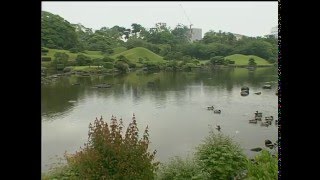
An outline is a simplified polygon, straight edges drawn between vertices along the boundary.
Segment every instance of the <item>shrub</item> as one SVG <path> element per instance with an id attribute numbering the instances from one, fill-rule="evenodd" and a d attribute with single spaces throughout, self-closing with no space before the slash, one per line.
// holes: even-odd
<path id="1" fill-rule="evenodd" d="M 129 65 L 126 63 L 121 61 L 117 61 L 114 66 L 116 68 L 120 71 L 120 72 L 125 73 L 129 71 Z"/>
<path id="2" fill-rule="evenodd" d="M 64 53 L 58 52 L 57 51 L 54 55 L 53 64 L 53 66 L 55 66 L 57 70 L 63 70 L 68 61 L 69 55 L 63 52 Z"/>
<path id="3" fill-rule="evenodd" d="M 114 62 L 115 60 L 107 56 L 101 59 L 103 60 L 101 61 L 106 62 Z"/>
<path id="4" fill-rule="evenodd" d="M 73 48 L 69 49 L 69 52 L 74 53 L 80 52 L 79 51 L 79 49 L 77 48 Z"/>
<path id="5" fill-rule="evenodd" d="M 181 180 L 189 179 L 198 180 L 209 179 L 208 174 L 204 172 L 202 172 L 200 168 L 193 159 L 183 159 L 180 157 L 175 157 L 171 159 L 169 163 L 160 166 L 160 168 L 157 174 L 157 178 L 155 179 L 164 180 L 172 180 L 170 179 Z"/>
<path id="6" fill-rule="evenodd" d="M 76 61 L 72 60 L 74 61 L 67 61 L 66 66 L 76 66 L 77 65 Z"/>
<path id="7" fill-rule="evenodd" d="M 182 69 L 186 71 L 190 71 L 193 69 L 191 68 L 197 67 L 195 64 L 191 63 L 187 63 L 183 65 L 182 68 Z"/>
<path id="8" fill-rule="evenodd" d="M 229 179 L 234 177 L 245 169 L 247 160 L 241 149 L 237 143 L 233 142 L 231 138 L 220 133 L 216 135 L 211 129 L 209 136 L 205 139 L 204 143 L 197 147 L 196 158 L 202 171 L 209 173 L 209 179 L 216 179 L 221 180 Z"/>
<path id="9" fill-rule="evenodd" d="M 78 152 L 73 155 L 66 155 L 67 160 L 69 167 L 71 167 L 73 173 L 83 179 L 154 179 L 155 173 L 159 162 L 154 162 L 153 163 L 156 151 L 152 153 L 148 152 L 149 140 L 148 127 L 144 130 L 143 137 L 139 139 L 137 124 L 134 115 L 132 121 L 129 125 L 124 136 L 122 132 L 123 127 L 122 118 L 118 122 L 116 118 L 112 116 L 110 125 L 103 121 L 102 116 L 99 121 L 97 118 L 92 125 L 90 122 L 89 129 L 89 139 L 87 145 Z"/>
<path id="10" fill-rule="evenodd" d="M 41 52 L 46 53 L 50 52 L 49 51 L 48 49 L 42 48 L 41 47 Z"/>
<path id="11" fill-rule="evenodd" d="M 248 65 L 251 66 L 256 66 L 256 64 L 254 58 L 250 58 L 249 61 Z"/>
<path id="12" fill-rule="evenodd" d="M 41 57 L 42 61 L 51 61 L 51 57 L 45 56 L 43 56 Z"/>
<path id="13" fill-rule="evenodd" d="M 144 61 L 143 58 L 139 58 L 138 61 L 139 63 L 143 64 Z"/>
<path id="14" fill-rule="evenodd" d="M 77 55 L 76 60 L 77 65 L 82 66 L 83 66 L 87 65 L 91 63 L 91 58 L 82 54 L 78 54 L 80 55 Z"/>
<path id="15" fill-rule="evenodd" d="M 103 65 L 104 68 L 109 69 L 113 69 L 114 68 L 114 64 L 110 62 L 104 62 Z"/>
<path id="16" fill-rule="evenodd" d="M 63 70 L 65 66 L 63 65 L 65 64 L 57 64 L 56 67 L 57 70 Z"/>
<path id="17" fill-rule="evenodd" d="M 247 179 L 274 179 L 274 180 L 278 179 L 278 156 L 272 156 L 270 152 L 266 150 L 263 150 L 255 157 L 254 162 L 253 162 L 249 160 L 247 162 L 247 171 L 248 169 L 247 175 Z"/>
<path id="18" fill-rule="evenodd" d="M 235 61 L 229 60 L 229 64 L 235 64 Z"/>
<path id="19" fill-rule="evenodd" d="M 131 62 L 128 62 L 129 67 L 132 68 L 136 68 L 136 64 Z"/>
<path id="20" fill-rule="evenodd" d="M 63 70 L 63 72 L 69 72 L 73 69 L 70 67 L 65 67 Z"/>

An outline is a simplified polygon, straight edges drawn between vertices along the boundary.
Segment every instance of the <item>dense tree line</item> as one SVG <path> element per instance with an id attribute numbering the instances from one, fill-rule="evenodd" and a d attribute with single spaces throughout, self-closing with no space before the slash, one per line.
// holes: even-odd
<path id="1" fill-rule="evenodd" d="M 42 46 L 44 47 L 69 50 L 73 52 L 80 52 L 84 50 L 92 50 L 101 51 L 107 55 L 113 53 L 113 48 L 123 46 L 129 49 L 137 47 L 144 47 L 162 56 L 168 60 L 181 60 L 189 57 L 201 60 L 208 60 L 216 56 L 226 56 L 234 54 L 255 55 L 263 58 L 271 62 L 276 62 L 278 52 L 277 39 L 271 36 L 263 37 L 244 37 L 238 40 L 234 34 L 220 31 L 216 32 L 212 30 L 204 34 L 203 40 L 192 42 L 189 41 L 190 33 L 187 26 L 179 24 L 172 29 L 164 24 L 158 25 L 154 28 L 147 29 L 138 23 L 133 23 L 130 28 L 115 26 L 110 28 L 103 27 L 95 31 L 80 24 L 71 24 L 59 16 L 43 11 L 42 14 Z"/>

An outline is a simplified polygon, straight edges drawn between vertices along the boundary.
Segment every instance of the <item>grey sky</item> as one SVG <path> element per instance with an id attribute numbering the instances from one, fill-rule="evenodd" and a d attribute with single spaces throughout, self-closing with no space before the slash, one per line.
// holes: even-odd
<path id="1" fill-rule="evenodd" d="M 109 2 L 73 2 L 42 2 L 42 10 L 50 12 L 59 15 L 71 23 L 80 23 L 89 28 L 98 29 L 102 27 L 112 27 L 116 25 L 122 26 L 129 28 L 132 23 L 138 23 L 147 28 L 151 28 L 158 22 L 164 22 L 173 29 L 179 23 L 186 25 L 190 24 L 180 5 L 181 3 L 194 28 L 202 28 L 203 35 L 210 30 L 218 31 L 219 30 L 241 34 L 249 36 L 262 36 L 270 33 L 272 27 L 278 25 L 278 1 L 270 2 L 209 2 L 205 1 L 201 2 L 197 1 L 191 2 L 176 1 L 172 2 L 164 1 L 150 2 L 137 1 L 133 2 L 125 1 L 121 2 L 117 1 Z"/>

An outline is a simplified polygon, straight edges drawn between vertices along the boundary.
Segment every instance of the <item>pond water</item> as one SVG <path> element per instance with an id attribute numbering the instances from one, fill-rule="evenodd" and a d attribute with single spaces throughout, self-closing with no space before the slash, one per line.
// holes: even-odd
<path id="1" fill-rule="evenodd" d="M 278 127 L 274 124 L 268 127 L 263 127 L 259 124 L 249 124 L 248 120 L 253 119 L 255 110 L 261 111 L 263 116 L 272 116 L 278 119 L 278 96 L 276 96 L 278 76 L 276 68 L 259 68 L 252 72 L 242 68 L 234 69 L 222 69 L 211 72 L 164 72 L 144 74 L 133 72 L 125 75 L 80 77 L 76 76 L 62 77 L 50 84 L 42 86 L 41 112 L 42 116 L 42 172 L 48 171 L 49 166 L 56 162 L 57 157 L 62 157 L 65 151 L 72 153 L 79 149 L 87 141 L 89 123 L 93 122 L 95 118 L 101 116 L 109 122 L 112 115 L 123 119 L 125 127 L 130 123 L 134 112 L 141 133 L 148 124 L 151 143 L 150 150 L 157 150 L 156 159 L 165 162 L 172 156 L 185 156 L 193 152 L 195 148 L 207 136 L 210 129 L 220 125 L 222 133 L 229 135 L 235 139 L 250 157 L 256 154 L 249 149 L 257 147 L 264 147 L 264 140 L 269 139 L 274 142 L 278 137 Z M 247 96 L 240 96 L 241 86 L 248 86 L 251 93 Z M 111 88 L 92 88 L 93 86 L 102 83 L 114 84 Z M 217 109 L 221 109 L 221 114 L 215 114 L 206 108 L 213 105 Z M 263 89 L 262 86 L 267 82 L 271 82 L 271 89 Z M 253 94 L 261 91 L 261 95 Z M 75 83 L 80 83 L 80 85 L 71 85 Z"/>

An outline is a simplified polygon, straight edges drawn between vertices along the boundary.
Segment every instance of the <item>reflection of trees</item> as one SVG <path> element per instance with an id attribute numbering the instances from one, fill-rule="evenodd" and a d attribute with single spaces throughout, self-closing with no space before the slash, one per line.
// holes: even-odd
<path id="1" fill-rule="evenodd" d="M 73 83 L 74 79 L 70 78 L 62 78 L 56 81 L 56 82 L 49 85 L 42 86 L 41 95 L 41 110 L 43 115 L 52 116 L 58 113 L 64 112 L 71 109 L 73 106 L 73 104 L 68 102 L 68 101 L 73 100 L 78 100 L 82 95 L 83 97 L 83 87 L 75 86 L 70 85 Z"/>
<path id="2" fill-rule="evenodd" d="M 47 115 L 64 112 L 72 108 L 74 104 L 67 102 L 71 100 L 78 100 L 84 98 L 84 96 L 95 96 L 103 98 L 110 96 L 116 99 L 123 99 L 124 96 L 132 97 L 132 100 L 136 102 L 140 101 L 144 97 L 149 97 L 159 105 L 165 103 L 169 91 L 173 92 L 177 99 L 181 99 L 186 98 L 188 93 L 187 86 L 200 86 L 200 84 L 204 86 L 215 86 L 220 90 L 226 90 L 231 92 L 234 86 L 241 86 L 249 83 L 250 86 L 255 87 L 259 87 L 261 86 L 260 82 L 271 81 L 277 81 L 277 69 L 273 68 L 258 68 L 252 72 L 248 72 L 248 70 L 243 68 L 238 68 L 234 69 L 220 69 L 210 72 L 164 72 L 145 74 L 138 74 L 134 72 L 129 74 L 116 76 L 75 77 L 77 76 L 65 77 L 60 79 L 54 84 L 42 86 L 42 113 Z M 93 89 L 91 86 L 103 83 L 113 84 L 112 88 L 102 89 Z M 80 83 L 80 86 L 72 86 L 73 83 Z"/>

